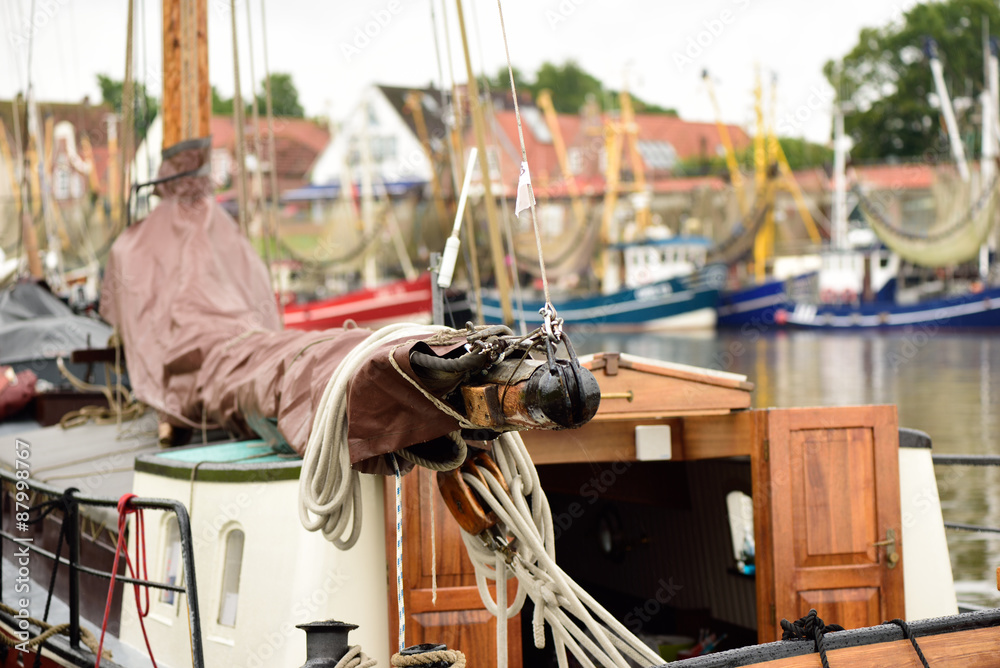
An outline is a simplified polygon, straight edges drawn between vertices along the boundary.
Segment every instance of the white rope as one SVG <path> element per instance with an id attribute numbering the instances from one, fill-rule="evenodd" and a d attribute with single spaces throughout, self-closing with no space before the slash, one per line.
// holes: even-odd
<path id="1" fill-rule="evenodd" d="M 437 589 L 437 573 L 436 562 L 437 558 L 436 545 L 436 501 L 435 491 L 436 487 L 435 483 L 436 473 L 428 471 L 428 502 L 430 517 L 431 562 L 431 571 L 432 605 L 436 607 L 438 590 Z"/>
<path id="2" fill-rule="evenodd" d="M 396 535 L 396 575 L 397 597 L 398 627 L 398 646 L 400 653 L 405 647 L 405 615 L 403 585 L 402 542 L 402 509 L 401 486 L 401 475 L 395 455 L 390 455 L 394 471 L 395 493 Z"/>
<path id="3" fill-rule="evenodd" d="M 506 603 L 507 599 L 507 578 L 501 577 L 496 580 L 496 593 L 497 601 L 504 604 L 496 606 L 498 611 L 496 622 L 497 668 L 507 668 L 508 664 L 507 637 L 507 631 L 508 619 Z M 498 551 L 495 555 L 495 563 L 494 572 L 499 573 L 505 570 L 504 555 Z"/>
<path id="4" fill-rule="evenodd" d="M 373 668 L 377 665 L 377 661 L 368 657 L 361 649 L 359 645 L 349 646 L 347 653 L 336 664 L 335 668 Z"/>
<path id="5" fill-rule="evenodd" d="M 408 324 L 398 324 L 379 329 L 349 352 L 331 376 L 316 411 L 311 432 L 304 456 L 299 488 L 299 517 L 304 527 L 311 531 L 321 530 L 325 538 L 343 551 L 356 544 L 360 531 L 362 518 L 360 478 L 358 472 L 352 469 L 347 440 L 347 410 L 348 384 L 358 369 L 370 356 L 372 352 L 387 341 L 421 337 L 440 332 L 453 331 L 446 327 Z"/>
<path id="6" fill-rule="evenodd" d="M 544 624 L 548 623 L 551 629 L 560 666 L 567 666 L 567 649 L 584 666 L 591 668 L 597 666 L 627 668 L 626 656 L 644 665 L 659 665 L 663 660 L 631 633 L 556 564 L 551 511 L 534 467 L 518 433 L 504 433 L 494 444 L 493 454 L 510 492 L 505 491 L 500 481 L 487 474 L 485 486 L 475 475 L 463 474 L 464 479 L 498 517 L 502 535 L 513 536 L 518 550 L 508 562 L 496 558 L 497 546 L 487 546 L 480 537 L 461 532 L 476 573 L 477 585 L 484 605 L 490 613 L 499 617 L 517 615 L 527 596 L 534 602 L 533 633 L 536 648 L 545 647 Z M 498 580 L 517 577 L 519 587 L 514 602 L 503 611 L 490 595 L 487 580 Z"/>

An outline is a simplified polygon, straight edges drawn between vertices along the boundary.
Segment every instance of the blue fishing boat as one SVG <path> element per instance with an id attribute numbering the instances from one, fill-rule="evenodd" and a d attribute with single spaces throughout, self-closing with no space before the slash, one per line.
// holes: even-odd
<path id="1" fill-rule="evenodd" d="M 565 321 L 567 327 L 591 327 L 606 331 L 627 331 L 712 328 L 716 321 L 716 305 L 720 291 L 725 283 L 727 270 L 724 264 L 705 264 L 704 260 L 711 243 L 700 237 L 683 236 L 611 245 L 608 256 L 609 262 L 601 294 L 577 296 L 560 294 L 558 298 L 559 314 Z M 519 310 L 515 304 L 514 318 L 518 320 L 522 318 L 529 327 L 543 323 L 539 312 L 545 302 L 541 297 L 525 300 Z M 500 301 L 496 295 L 483 295 L 483 316 L 486 323 L 502 322 Z"/>
<path id="2" fill-rule="evenodd" d="M 772 327 L 786 327 L 841 330 L 876 329 L 900 327 L 1000 328 L 1000 286 L 984 284 L 978 281 L 935 281 L 890 277 L 874 289 L 856 291 L 849 288 L 839 291 L 826 286 L 822 270 L 784 280 L 774 279 L 736 291 L 725 292 L 720 296 L 718 308 L 718 326 L 761 330 Z"/>

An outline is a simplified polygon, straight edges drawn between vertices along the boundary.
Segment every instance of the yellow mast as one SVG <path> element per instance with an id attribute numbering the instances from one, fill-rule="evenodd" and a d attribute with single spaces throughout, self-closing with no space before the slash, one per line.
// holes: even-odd
<path id="1" fill-rule="evenodd" d="M 638 148 L 638 126 L 636 122 L 632 101 L 625 85 L 619 95 L 619 101 L 621 109 L 621 125 L 627 143 L 634 181 L 633 186 L 633 192 L 642 194 L 641 204 L 636 211 L 637 232 L 641 234 L 651 223 L 650 199 L 647 192 L 643 160 Z"/>
<path id="2" fill-rule="evenodd" d="M 722 121 L 721 112 L 708 70 L 703 70 L 703 77 L 715 115 L 717 129 L 725 151 L 725 156 L 728 170 L 741 215 L 746 216 L 749 210 L 744 191 L 744 184 L 743 177 L 738 164 L 728 128 Z"/>
<path id="3" fill-rule="evenodd" d="M 3 160 L 5 165 L 9 166 L 8 175 L 10 183 L 12 195 L 16 197 L 19 191 L 17 180 L 15 174 L 15 167 L 7 136 L 5 125 L 1 117 L 0 119 L 0 156 Z"/>
<path id="4" fill-rule="evenodd" d="M 768 164 L 766 133 L 763 106 L 763 93 L 759 69 L 757 68 L 754 93 L 756 124 L 756 130 L 754 140 L 755 187 L 756 194 L 760 195 L 764 192 L 768 178 L 769 162 Z M 755 277 L 759 283 L 766 278 L 766 265 L 770 249 L 770 242 L 773 232 L 773 207 L 769 207 L 766 216 L 765 222 L 755 238 L 754 245 L 754 265 Z"/>
<path id="5" fill-rule="evenodd" d="M 439 224 L 443 226 L 446 231 L 450 229 L 449 215 L 446 208 L 431 146 L 425 118 L 423 112 L 422 101 L 422 93 L 415 91 L 411 91 L 407 96 L 405 108 L 412 114 L 417 131 L 418 136 L 430 168 L 430 178 L 435 207 L 439 220 Z"/>
<path id="6" fill-rule="evenodd" d="M 573 212 L 578 224 L 582 227 L 586 222 L 586 216 L 585 209 L 576 180 L 570 168 L 565 144 L 559 127 L 558 120 L 552 101 L 550 91 L 546 89 L 539 92 L 536 103 L 542 110 L 552 138 L 554 148 L 556 152 L 560 168 L 567 186 Z"/>

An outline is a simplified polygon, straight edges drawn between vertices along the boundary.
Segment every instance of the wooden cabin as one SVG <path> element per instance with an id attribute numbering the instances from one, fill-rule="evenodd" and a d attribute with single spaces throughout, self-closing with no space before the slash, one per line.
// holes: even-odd
<path id="1" fill-rule="evenodd" d="M 557 534 L 556 555 L 560 565 L 635 633 L 696 635 L 700 627 L 729 635 L 726 648 L 780 639 L 780 619 L 797 619 L 814 607 L 825 621 L 854 629 L 905 616 L 897 418 L 895 406 L 750 409 L 752 385 L 743 376 L 605 352 L 582 360 L 598 379 L 603 394 L 600 410 L 591 422 L 579 430 L 523 433 L 551 504 Z M 462 649 L 481 666 L 493 665 L 496 620 L 483 609 L 458 527 L 440 497 L 432 474 L 423 470 L 404 478 L 404 571 L 407 645 L 433 641 Z M 727 498 L 734 491 L 752 498 L 752 532 L 756 550 L 755 573 L 739 568 L 737 537 Z M 509 621 L 509 653 L 511 666 L 540 664 L 530 637 L 529 612 Z M 394 503 L 385 502 L 387 563 L 395 561 Z M 389 642 L 396 639 L 395 588 L 389 586 Z M 432 554 L 436 559 L 437 603 L 432 602 Z"/>

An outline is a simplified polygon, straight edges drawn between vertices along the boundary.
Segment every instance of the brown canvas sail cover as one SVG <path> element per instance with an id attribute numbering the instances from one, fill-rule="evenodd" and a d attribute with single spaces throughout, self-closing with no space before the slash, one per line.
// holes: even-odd
<path id="1" fill-rule="evenodd" d="M 267 435 L 267 421 L 275 421 L 282 438 L 300 454 L 304 452 L 319 401 L 335 367 L 372 332 L 361 329 L 341 329 L 317 332 L 283 331 L 267 270 L 234 220 L 215 202 L 207 170 L 209 145 L 206 140 L 190 140 L 165 151 L 154 193 L 163 199 L 148 217 L 124 230 L 111 249 L 102 287 L 101 315 L 119 331 L 135 396 L 156 409 L 169 424 L 200 429 L 204 424 L 221 426 L 240 436 Z M 408 359 L 414 343 L 398 347 L 394 340 L 375 351 L 352 378 L 348 394 L 349 442 L 353 464 L 364 470 L 386 472 L 375 456 L 436 439 L 459 428 L 455 420 L 441 412 L 388 363 L 391 348 L 399 367 L 415 378 Z"/>

